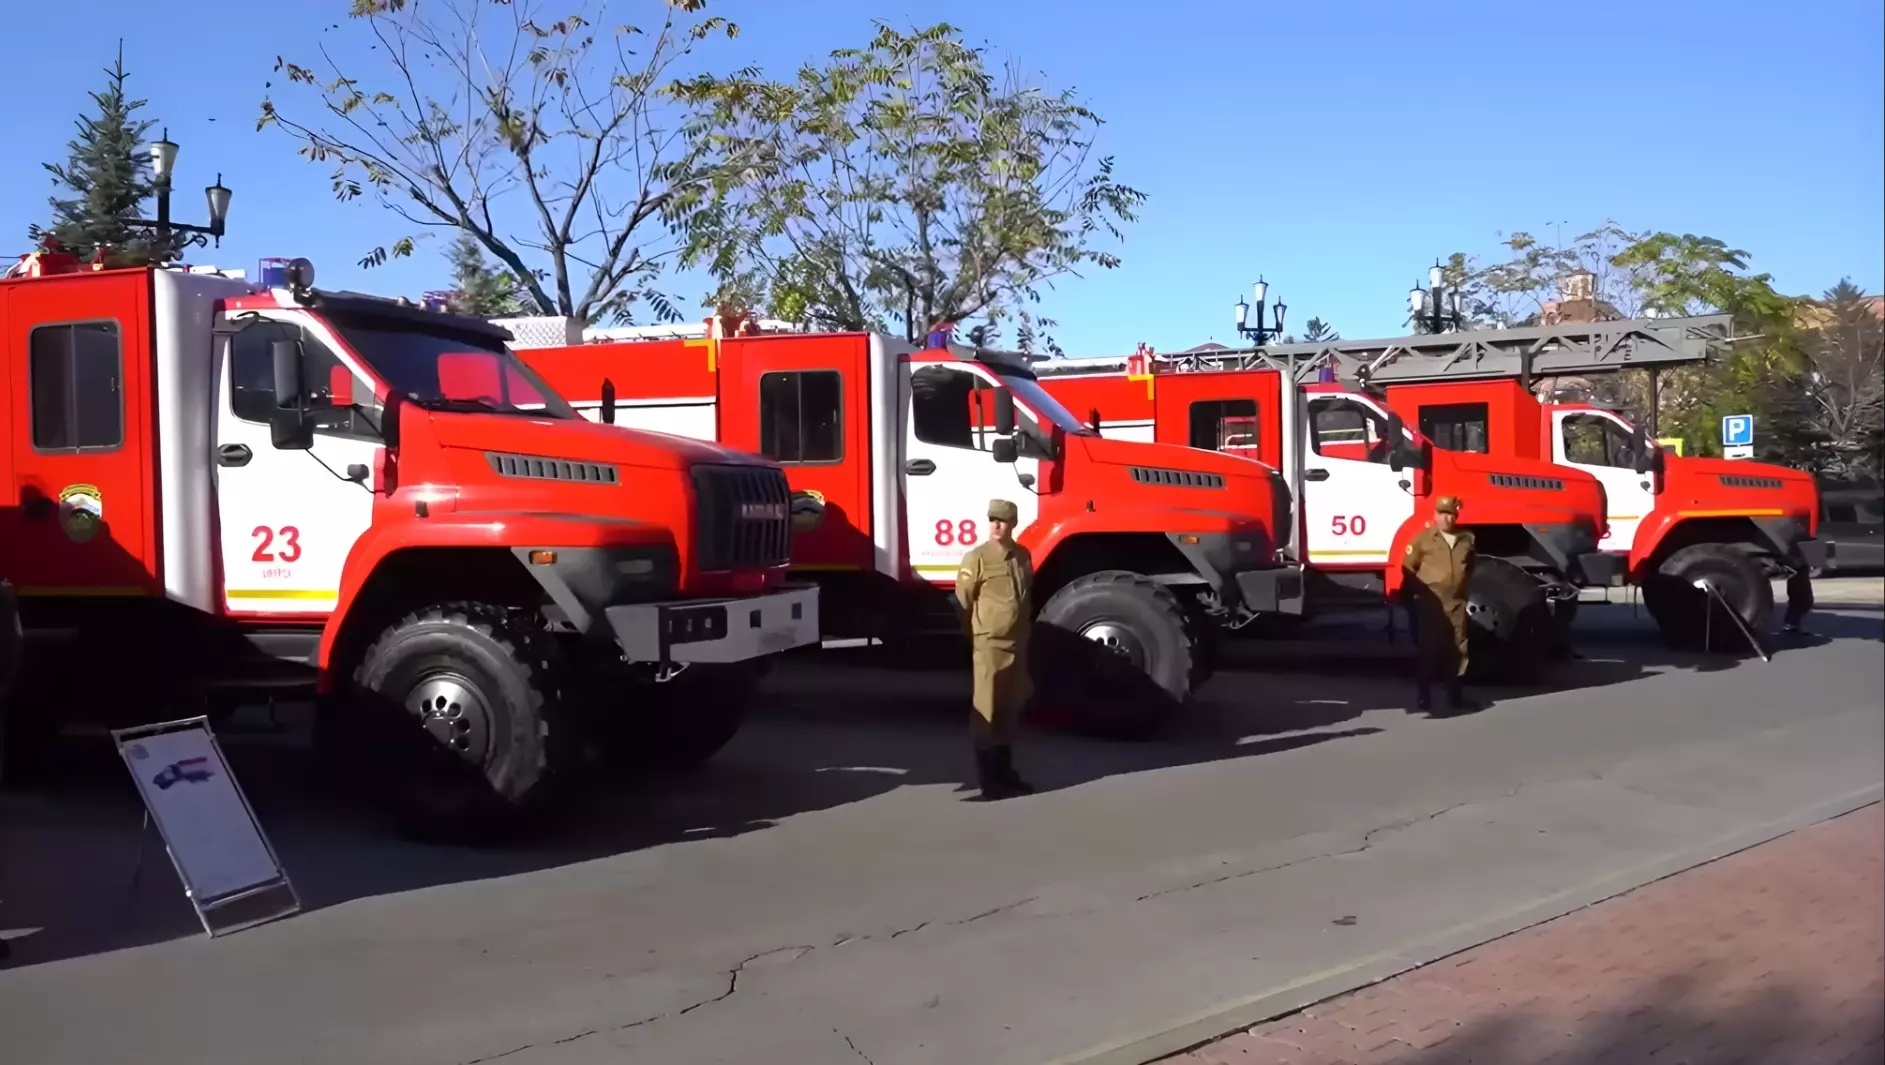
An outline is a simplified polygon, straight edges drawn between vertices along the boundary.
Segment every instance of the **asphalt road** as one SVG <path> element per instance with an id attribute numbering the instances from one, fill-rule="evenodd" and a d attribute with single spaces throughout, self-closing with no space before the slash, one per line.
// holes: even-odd
<path id="1" fill-rule="evenodd" d="M 965 677 L 798 665 L 776 674 L 767 711 L 701 776 L 622 784 L 592 813 L 527 848 L 477 852 L 403 844 L 309 789 L 299 752 L 263 743 L 237 744 L 239 771 L 309 908 L 300 916 L 212 941 L 201 936 L 156 845 L 134 884 L 141 816 L 118 767 L 103 762 L 59 793 L 0 796 L 0 920 L 15 957 L 0 973 L 0 1057 L 11 1065 L 85 1062 L 585 1065 L 605 1062 L 940 1065 L 1142 1060 L 1417 963 L 1876 797 L 1885 775 L 1885 624 L 1876 605 L 1841 603 L 1815 617 L 1820 634 L 1764 663 L 1670 655 L 1628 606 L 1587 606 L 1579 621 L 1584 653 L 1548 692 L 1508 693 L 1481 714 L 1441 720 L 1411 714 L 1395 651 L 1327 644 L 1243 645 L 1175 737 L 1140 746 L 1031 735 L 1018 760 L 1044 793 L 1001 805 L 963 802 Z"/>

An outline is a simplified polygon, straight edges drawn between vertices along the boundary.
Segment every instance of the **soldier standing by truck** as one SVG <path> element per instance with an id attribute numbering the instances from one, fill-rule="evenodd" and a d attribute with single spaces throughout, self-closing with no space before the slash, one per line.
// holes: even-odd
<path id="1" fill-rule="evenodd" d="M 1019 513 L 1016 503 L 999 499 L 990 501 L 987 514 L 990 538 L 963 556 L 956 583 L 956 597 L 963 610 L 972 652 L 974 685 L 972 727 L 978 783 L 984 800 L 998 800 L 1031 793 L 1035 790 L 1018 775 L 1012 762 L 1012 737 L 1015 724 L 1032 691 L 1027 662 L 1028 639 L 1032 616 L 1030 594 L 1034 574 L 1030 551 L 1012 539 Z"/>
<path id="2" fill-rule="evenodd" d="M 1452 496 L 1442 496 L 1436 501 L 1434 522 L 1410 539 L 1402 564 L 1409 578 L 1403 583 L 1417 646 L 1417 708 L 1424 712 L 1432 711 L 1431 686 L 1436 677 L 1445 677 L 1449 708 L 1457 712 L 1478 708 L 1463 696 L 1462 679 L 1467 667 L 1467 589 L 1475 558 L 1474 535 L 1458 527 L 1460 501 Z"/>

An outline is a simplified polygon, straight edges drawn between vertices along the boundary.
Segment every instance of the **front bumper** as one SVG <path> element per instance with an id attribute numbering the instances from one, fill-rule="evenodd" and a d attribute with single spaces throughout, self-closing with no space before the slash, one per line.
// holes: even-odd
<path id="1" fill-rule="evenodd" d="M 1533 555 L 1570 584 L 1582 587 L 1603 587 L 1622 586 L 1627 580 L 1628 556 L 1599 551 L 1596 529 L 1579 521 L 1525 524 L 1534 546 Z"/>
<path id="2" fill-rule="evenodd" d="M 1801 562 L 1809 573 L 1826 569 L 1830 554 L 1828 541 L 1808 537 L 1795 541 L 1793 546 L 1798 551 Z"/>
<path id="3" fill-rule="evenodd" d="M 1167 533 L 1167 538 L 1228 607 L 1241 605 L 1250 611 L 1266 613 L 1301 613 L 1304 596 L 1302 574 L 1296 567 L 1276 565 L 1274 546 L 1266 532 L 1253 529 L 1234 533 L 1193 534 Z"/>
<path id="4" fill-rule="evenodd" d="M 740 598 L 614 605 L 603 609 L 604 618 L 628 661 L 657 664 L 719 664 L 743 662 L 820 642 L 817 587 L 803 586 L 772 594 Z"/>

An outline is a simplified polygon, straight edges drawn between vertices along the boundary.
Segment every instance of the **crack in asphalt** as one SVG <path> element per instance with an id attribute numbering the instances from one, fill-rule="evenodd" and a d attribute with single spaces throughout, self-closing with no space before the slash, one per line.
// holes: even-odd
<path id="1" fill-rule="evenodd" d="M 832 1032 L 841 1036 L 846 1044 L 858 1058 L 862 1060 L 868 1065 L 874 1065 L 872 1059 L 861 1050 L 849 1036 L 834 1028 Z"/>
<path id="2" fill-rule="evenodd" d="M 1365 831 L 1359 845 L 1315 854 L 1271 865 L 1239 871 L 1188 884 L 1163 889 L 1139 896 L 1132 901 L 1140 902 L 1168 895 L 1180 893 L 1325 859 L 1363 853 L 1372 847 L 1378 835 L 1401 830 L 1439 818 L 1455 810 L 1482 802 L 1494 802 L 1513 797 L 1526 786 L 1522 784 L 1490 800 L 1472 799 L 1451 804 L 1433 812 L 1399 819 Z"/>
<path id="3" fill-rule="evenodd" d="M 739 990 L 740 976 L 749 965 L 761 959 L 790 951 L 798 951 L 791 960 L 795 961 L 816 948 L 810 945 L 793 945 L 766 950 L 749 956 L 725 973 L 727 984 L 725 990 L 677 1010 L 665 1012 L 612 1027 L 591 1029 L 568 1036 L 518 1047 L 497 1054 L 465 1061 L 462 1065 L 485 1065 L 538 1047 L 563 1045 L 606 1032 L 620 1032 L 672 1017 L 679 1017 L 730 998 Z"/>
<path id="4" fill-rule="evenodd" d="M 947 922 L 953 926 L 961 926 L 1001 914 L 1019 908 L 1037 900 L 1038 896 L 1030 896 L 1023 899 L 987 910 L 968 917 Z"/>

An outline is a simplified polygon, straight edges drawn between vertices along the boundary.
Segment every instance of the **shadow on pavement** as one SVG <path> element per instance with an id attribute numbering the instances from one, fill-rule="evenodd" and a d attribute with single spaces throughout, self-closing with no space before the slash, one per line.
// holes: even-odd
<path id="1" fill-rule="evenodd" d="M 784 664 L 767 683 L 765 701 L 739 736 L 707 766 L 688 774 L 637 774 L 588 780 L 528 838 L 508 846 L 479 848 L 421 844 L 401 839 L 321 781 L 304 736 L 292 721 L 277 735 L 246 735 L 229 727 L 218 730 L 234 768 L 308 911 L 376 896 L 539 871 L 666 845 L 739 836 L 799 815 L 823 811 L 915 786 L 953 785 L 969 798 L 968 675 L 927 675 L 915 686 L 909 674 L 833 669 L 821 661 Z M 10 937 L 13 968 L 202 934 L 154 830 L 144 830 L 141 806 L 120 761 L 104 737 L 68 737 L 56 751 L 57 765 L 38 790 L 0 792 L 0 933 Z M 1109 742 L 1028 730 L 1019 741 L 1018 768 L 1045 793 L 1117 775 L 1276 753 L 1381 730 L 1333 727 L 1381 703 L 1376 699 L 1304 708 L 1267 722 L 1231 691 L 1163 739 L 1137 743 Z"/>
<path id="2" fill-rule="evenodd" d="M 1877 1062 L 1885 1052 L 1885 996 L 1844 1003 L 1830 1016 L 1818 988 L 1766 987 L 1731 1008 L 1723 1008 L 1715 996 L 1706 996 L 1694 977 L 1666 978 L 1634 1006 L 1614 1008 L 1579 1019 L 1518 1012 L 1500 1014 L 1466 1024 L 1437 1046 L 1369 1059 L 1393 1065 L 1459 1065 L 1470 1062 L 1495 1062 L 1501 1065 L 1608 1065 L 1612 1063 L 1669 1061 L 1697 1065 L 1742 1065 L 1746 1063 Z"/>

